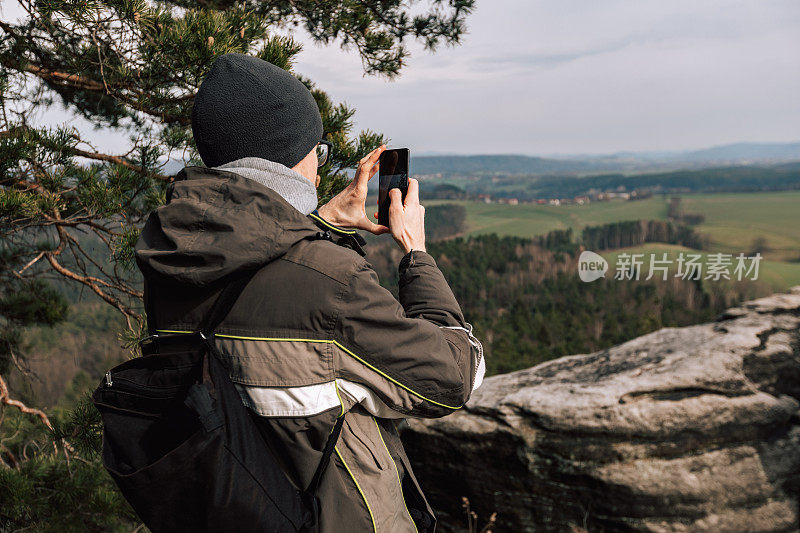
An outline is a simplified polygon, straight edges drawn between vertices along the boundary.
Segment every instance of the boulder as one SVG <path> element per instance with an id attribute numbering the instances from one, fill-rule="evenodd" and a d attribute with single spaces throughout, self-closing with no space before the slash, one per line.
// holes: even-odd
<path id="1" fill-rule="evenodd" d="M 439 517 L 441 532 L 468 530 L 461 497 L 467 497 L 478 518 L 478 532 L 493 512 L 498 514 L 494 531 L 578 532 L 583 531 L 706 532 L 800 532 L 800 286 L 788 292 L 748 302 L 724 312 L 712 323 L 680 328 L 666 328 L 593 354 L 563 357 L 526 370 L 487 378 L 466 407 L 442 419 L 412 420 L 402 435 L 417 475 Z"/>

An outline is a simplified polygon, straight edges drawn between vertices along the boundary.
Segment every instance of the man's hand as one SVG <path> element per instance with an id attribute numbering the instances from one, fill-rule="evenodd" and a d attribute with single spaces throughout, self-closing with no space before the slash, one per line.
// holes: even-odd
<path id="1" fill-rule="evenodd" d="M 365 204 L 367 193 L 367 183 L 375 174 L 378 170 L 378 161 L 381 153 L 387 148 L 384 144 L 361 159 L 354 179 L 347 187 L 318 210 L 320 216 L 333 225 L 349 228 L 361 229 L 377 235 L 389 232 L 389 228 L 385 226 L 376 224 L 369 220 L 366 214 Z"/>
<path id="2" fill-rule="evenodd" d="M 389 191 L 391 202 L 389 209 L 389 221 L 391 234 L 406 254 L 412 250 L 426 251 L 425 244 L 424 217 L 425 208 L 419 203 L 419 185 L 417 179 L 409 178 L 409 185 L 404 204 L 400 189 L 395 188 Z"/>

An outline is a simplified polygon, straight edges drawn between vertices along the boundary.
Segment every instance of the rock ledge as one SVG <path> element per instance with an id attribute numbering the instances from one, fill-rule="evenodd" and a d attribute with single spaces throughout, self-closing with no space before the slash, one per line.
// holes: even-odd
<path id="1" fill-rule="evenodd" d="M 439 420 L 412 420 L 403 437 L 417 473 L 439 517 L 441 531 L 464 531 L 461 496 L 467 496 L 483 522 L 493 511 L 498 513 L 497 531 L 523 531 L 772 532 L 800 532 L 800 286 L 786 293 L 755 300 L 725 311 L 712 323 L 682 328 L 665 328 L 604 351 L 561 358 L 526 370 L 488 378 L 463 410 Z"/>

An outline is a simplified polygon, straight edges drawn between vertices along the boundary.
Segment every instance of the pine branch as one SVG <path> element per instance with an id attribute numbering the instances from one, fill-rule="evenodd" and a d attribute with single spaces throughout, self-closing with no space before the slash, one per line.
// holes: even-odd
<path id="1" fill-rule="evenodd" d="M 22 413 L 34 415 L 41 419 L 48 429 L 52 430 L 53 427 L 49 419 L 45 413 L 38 409 L 29 407 L 19 400 L 15 400 L 10 397 L 9 390 L 5 381 L 1 375 L 0 378 L 0 403 L 3 405 L 8 405 L 19 409 Z"/>
<path id="2" fill-rule="evenodd" d="M 150 177 L 164 181 L 171 181 L 172 177 L 149 171 L 136 164 L 132 163 L 124 157 L 88 151 L 73 147 L 67 148 L 75 155 L 80 157 L 117 164 L 133 170 L 141 175 Z M 31 130 L 28 126 L 17 126 L 4 131 L 0 131 L 0 139 L 9 138 Z M 75 137 L 79 142 L 79 138 Z"/>
<path id="3" fill-rule="evenodd" d="M 125 315 L 129 317 L 139 318 L 139 315 L 131 310 L 118 299 L 102 290 L 99 286 L 100 285 L 110 288 L 114 287 L 110 284 L 93 276 L 82 276 L 68 269 L 58 262 L 56 257 L 60 251 L 58 252 L 46 252 L 45 257 L 51 265 L 57 272 L 67 278 L 80 283 L 86 286 L 107 302 L 119 310 Z M 127 290 L 123 291 L 141 299 L 144 295 L 140 291 Z"/>
<path id="4" fill-rule="evenodd" d="M 130 322 L 131 317 L 138 323 L 142 323 L 142 317 L 125 305 L 115 296 L 101 289 L 98 285 L 103 285 L 110 288 L 117 288 L 106 282 L 95 277 L 86 275 L 79 275 L 65 267 L 56 259 L 63 251 L 67 244 L 68 236 L 65 229 L 60 226 L 56 226 L 60 241 L 58 246 L 55 250 L 45 252 L 45 257 L 55 271 L 67 278 L 80 283 L 92 290 L 96 294 L 105 301 L 117 309 L 125 316 L 129 328 L 133 326 Z M 135 298 L 143 299 L 143 293 L 139 291 L 135 291 L 128 289 L 123 292 L 131 293 Z"/>
<path id="5" fill-rule="evenodd" d="M 1 57 L 0 64 L 10 69 L 23 71 L 33 74 L 43 80 L 60 86 L 83 91 L 90 91 L 113 96 L 117 100 L 134 110 L 144 113 L 165 123 L 179 124 L 185 126 L 191 125 L 191 118 L 185 114 L 170 113 L 141 104 L 137 99 L 129 96 L 123 90 L 143 95 L 142 91 L 137 90 L 130 85 L 116 84 L 112 89 L 104 82 L 99 82 L 74 74 L 70 74 L 53 70 L 31 63 L 27 63 L 21 68 L 18 62 L 11 61 Z M 194 98 L 194 94 L 189 94 L 175 99 L 176 102 L 184 102 Z"/>
<path id="6" fill-rule="evenodd" d="M 29 268 L 44 256 L 45 252 L 41 252 L 37 255 L 31 260 L 21 269 L 16 273 L 21 276 L 24 272 L 26 270 Z"/>
<path id="7" fill-rule="evenodd" d="M 120 165 L 130 169 L 144 176 L 149 176 L 164 181 L 171 181 L 173 177 L 162 175 L 162 174 L 150 172 L 140 166 L 134 164 L 119 156 L 118 156 L 86 151 L 76 148 L 71 149 L 75 155 L 89 159 L 108 162 Z"/>
<path id="8" fill-rule="evenodd" d="M 48 69 L 28 62 L 24 67 L 24 71 L 31 73 L 46 81 L 63 84 L 78 89 L 105 92 L 105 85 L 75 74 L 70 74 Z M 3 61 L 4 66 L 8 68 L 14 68 L 19 69 L 19 64 L 15 65 L 10 61 Z"/>

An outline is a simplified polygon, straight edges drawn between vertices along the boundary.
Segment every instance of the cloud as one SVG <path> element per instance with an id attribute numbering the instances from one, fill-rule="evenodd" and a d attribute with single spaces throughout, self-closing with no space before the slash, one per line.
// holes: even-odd
<path id="1" fill-rule="evenodd" d="M 518 54 L 499 56 L 491 56 L 479 57 L 472 63 L 474 68 L 487 67 L 495 71 L 511 68 L 546 67 L 555 67 L 581 59 L 604 54 L 616 52 L 632 45 L 631 40 L 626 39 L 616 42 L 608 43 L 603 46 L 571 52 L 551 53 Z"/>
<path id="2" fill-rule="evenodd" d="M 443 49 L 432 55 L 412 46 L 413 57 L 397 82 L 362 77 L 357 57 L 330 49 L 315 49 L 304 52 L 297 66 L 335 96 L 357 107 L 358 125 L 387 133 L 395 142 L 425 151 L 476 153 L 562 153 L 695 148 L 738 141 L 787 141 L 800 139 L 800 31 L 800 3 L 714 0 L 694 1 L 561 1 L 502 0 L 482 2 L 469 22 L 470 32 L 461 46 Z"/>

